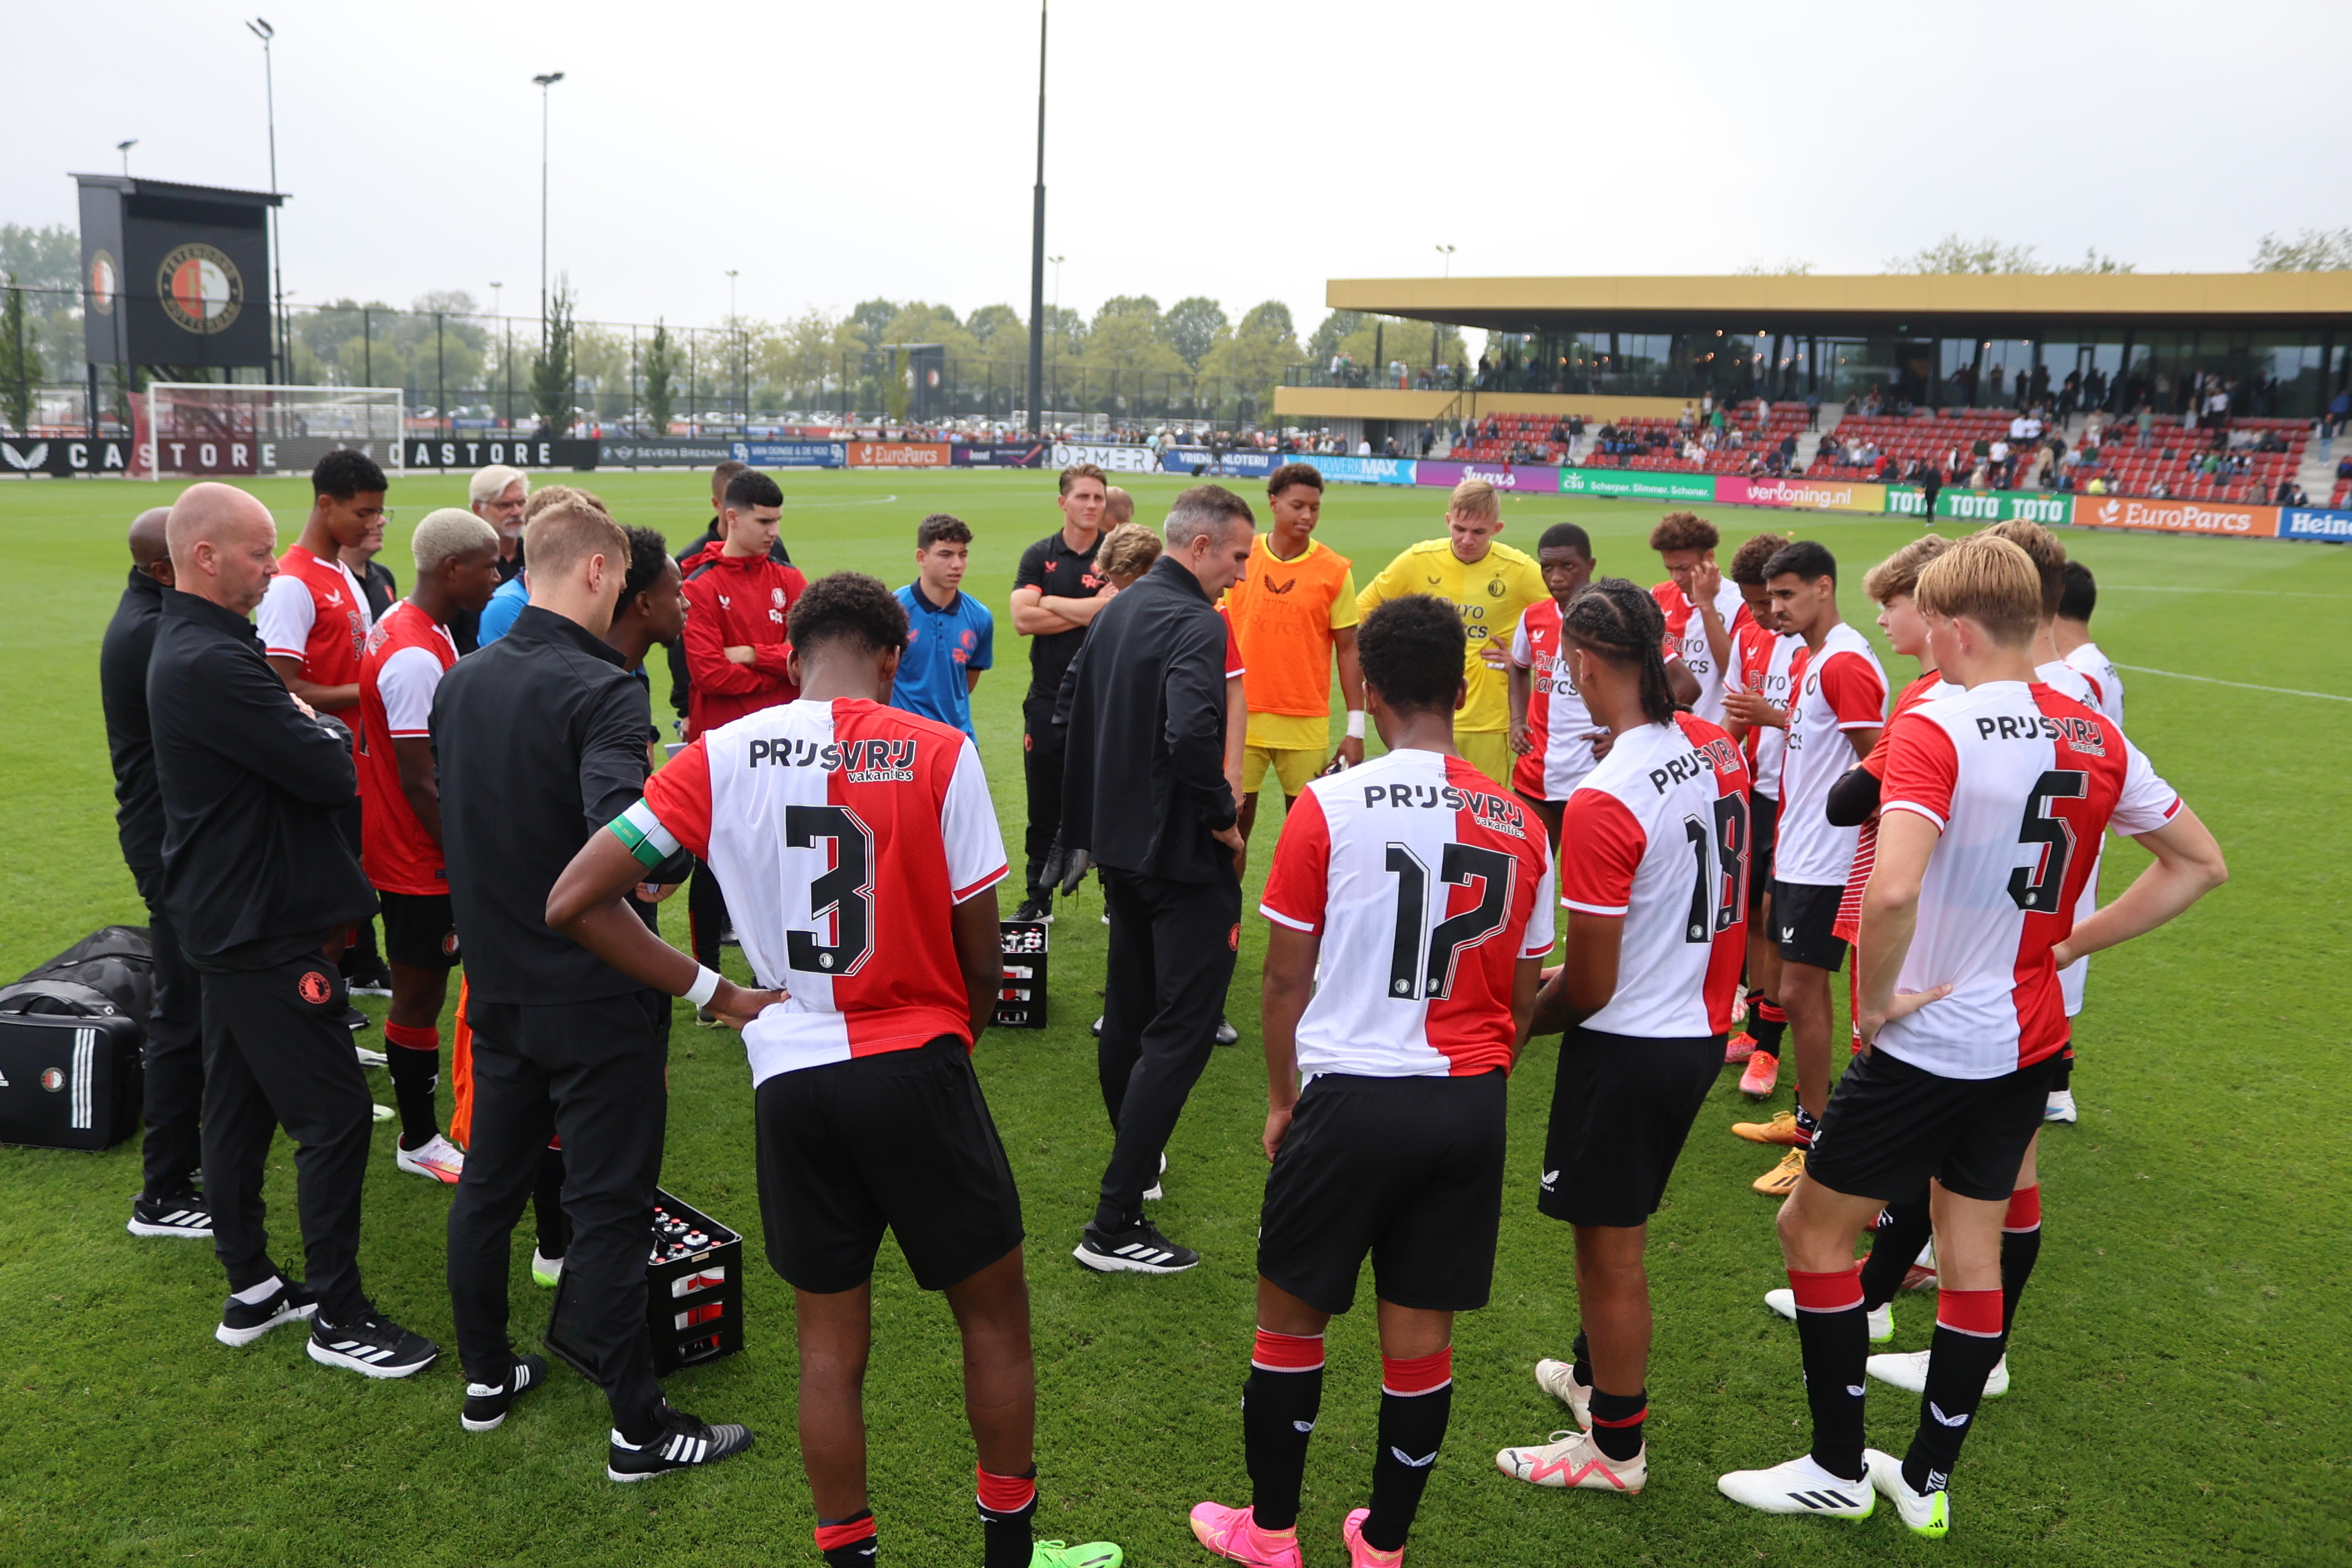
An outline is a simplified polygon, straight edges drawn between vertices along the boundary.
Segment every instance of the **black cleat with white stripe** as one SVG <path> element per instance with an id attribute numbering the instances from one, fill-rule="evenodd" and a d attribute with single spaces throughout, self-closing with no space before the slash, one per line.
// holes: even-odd
<path id="1" fill-rule="evenodd" d="M 1132 1272 L 1158 1275 L 1171 1274 L 1187 1270 L 1200 1263 L 1200 1254 L 1168 1239 L 1147 1219 L 1139 1218 L 1124 1228 L 1107 1231 L 1090 1221 L 1073 1256 L 1084 1266 L 1097 1272 Z"/>
<path id="2" fill-rule="evenodd" d="M 347 1369 L 374 1379 L 403 1379 L 428 1366 L 437 1358 L 438 1347 L 432 1341 L 401 1327 L 368 1303 L 365 1311 L 347 1324 L 331 1324 L 322 1310 L 314 1317 L 307 1351 L 311 1360 L 324 1365 Z"/>
<path id="3" fill-rule="evenodd" d="M 515 1359 L 504 1382 L 495 1385 L 468 1381 L 460 1420 L 466 1431 L 478 1433 L 494 1430 L 503 1423 L 517 1395 L 546 1383 L 547 1362 L 538 1355 L 524 1355 Z"/>
<path id="4" fill-rule="evenodd" d="M 317 1300 L 300 1281 L 288 1280 L 281 1275 L 278 1277 L 278 1289 L 257 1302 L 245 1302 L 233 1296 L 227 1300 L 215 1336 L 219 1342 L 235 1348 L 249 1344 L 281 1324 L 310 1319 L 317 1310 Z"/>
<path id="5" fill-rule="evenodd" d="M 212 1218 L 201 1197 L 191 1196 L 176 1200 L 152 1201 L 142 1195 L 134 1196 L 132 1215 L 126 1227 L 131 1236 L 144 1237 L 211 1238 Z"/>
<path id="6" fill-rule="evenodd" d="M 614 1482 L 634 1482 L 672 1470 L 715 1463 L 749 1448 L 753 1443 L 753 1433 L 740 1424 L 711 1425 L 683 1412 L 666 1408 L 664 1427 L 640 1444 L 629 1444 L 616 1427 L 610 1433 L 607 1474 Z"/>

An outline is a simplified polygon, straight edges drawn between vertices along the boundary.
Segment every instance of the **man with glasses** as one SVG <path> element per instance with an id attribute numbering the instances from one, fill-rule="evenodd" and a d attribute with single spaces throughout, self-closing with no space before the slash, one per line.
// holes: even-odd
<path id="1" fill-rule="evenodd" d="M 517 578 L 523 569 L 523 510 L 530 490 L 528 477 L 520 470 L 504 465 L 492 465 L 477 471 L 468 481 L 468 510 L 491 525 L 499 536 L 496 565 L 501 585 Z M 479 642 L 480 612 L 456 609 L 447 626 L 461 656 L 475 651 Z"/>

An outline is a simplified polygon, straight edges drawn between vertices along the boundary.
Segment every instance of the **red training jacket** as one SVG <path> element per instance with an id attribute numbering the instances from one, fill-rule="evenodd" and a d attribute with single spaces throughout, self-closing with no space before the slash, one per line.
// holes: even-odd
<path id="1" fill-rule="evenodd" d="M 687 735 L 689 741 L 734 719 L 798 699 L 799 691 L 787 676 L 787 612 L 806 589 L 802 572 L 762 556 L 727 557 L 722 542 L 715 542 L 685 562 L 685 594 L 690 608 L 683 636 L 690 680 Z M 747 645 L 755 649 L 756 662 L 746 666 L 727 659 L 724 648 Z"/>

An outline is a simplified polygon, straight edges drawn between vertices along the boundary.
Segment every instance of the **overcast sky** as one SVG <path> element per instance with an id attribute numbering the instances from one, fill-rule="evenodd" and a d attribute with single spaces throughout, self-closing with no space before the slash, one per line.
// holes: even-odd
<path id="1" fill-rule="evenodd" d="M 1276 296 L 1311 330 L 1329 277 L 1433 275 L 1449 243 L 1455 275 L 1704 273 L 1800 258 L 1825 272 L 1867 271 L 1954 228 L 2074 258 L 2093 244 L 2148 271 L 2242 270 L 2263 231 L 2352 224 L 2339 71 L 2352 47 L 2352 6 L 2342 0 L 1905 5 L 1837 3 L 1564 5 L 1554 0 L 1330 5 L 1062 0 L 1054 13 L 1047 252 L 1062 256 L 1059 302 L 1089 313 L 1110 294 L 1213 295 L 1233 313 Z M 563 70 L 552 96 L 551 266 L 572 276 L 585 319 L 715 322 L 736 268 L 743 314 L 772 319 L 875 296 L 1027 308 L 1037 13 L 1021 5 L 516 5 L 416 0 L 384 5 L 255 0 L 274 25 L 285 279 L 296 304 L 461 288 L 528 315 L 539 284 L 540 95 L 533 74 Z M 208 0 L 127 0 L 99 26 L 73 6 L 12 7 L 0 124 L 0 220 L 74 224 L 72 171 L 115 171 L 127 136 L 134 174 L 251 188 L 267 184 L 261 49 L 235 11 Z"/>

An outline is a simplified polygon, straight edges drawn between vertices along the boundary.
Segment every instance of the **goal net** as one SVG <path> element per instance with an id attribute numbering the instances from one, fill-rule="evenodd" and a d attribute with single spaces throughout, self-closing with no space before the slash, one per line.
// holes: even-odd
<path id="1" fill-rule="evenodd" d="M 134 397 L 134 479 L 308 472 L 328 450 L 347 447 L 360 449 L 388 467 L 398 465 L 404 426 L 404 395 L 400 389 L 245 384 L 152 383 L 143 395 Z"/>

